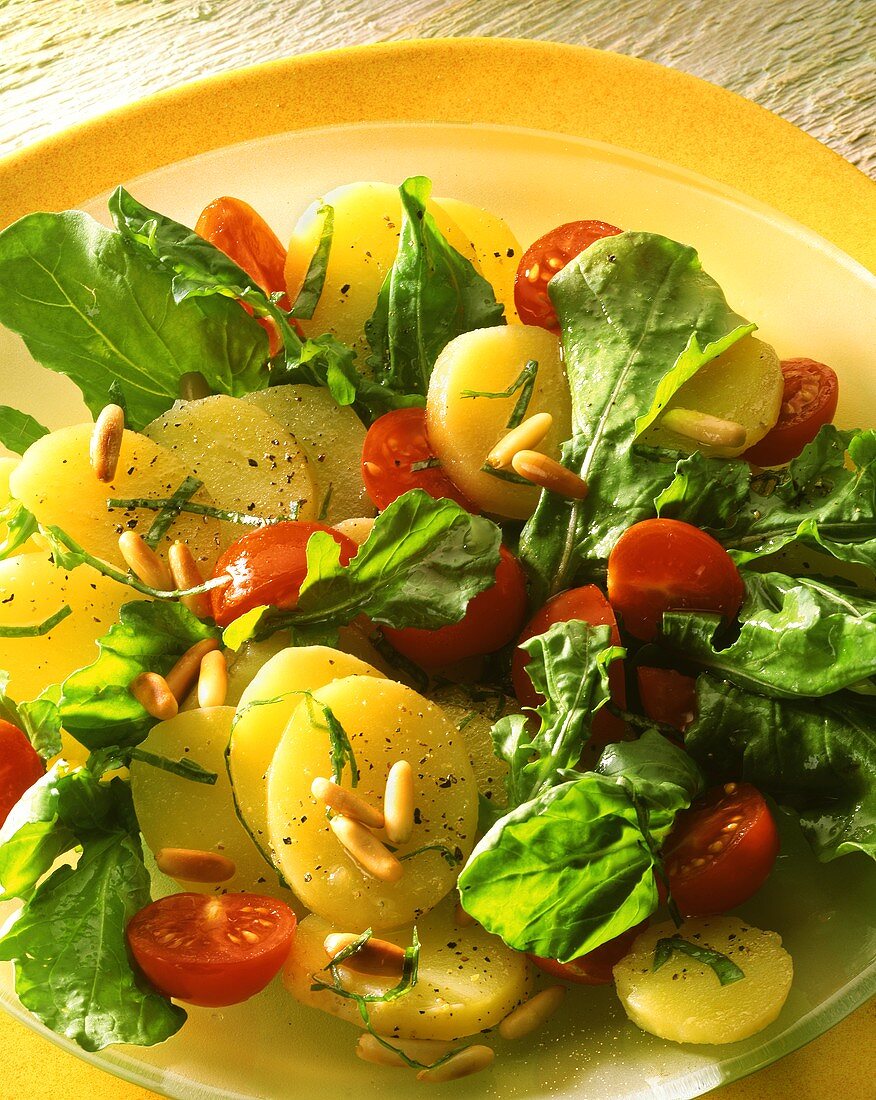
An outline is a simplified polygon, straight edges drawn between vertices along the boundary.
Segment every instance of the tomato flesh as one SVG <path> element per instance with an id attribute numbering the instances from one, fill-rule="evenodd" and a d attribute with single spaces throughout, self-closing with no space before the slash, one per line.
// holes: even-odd
<path id="1" fill-rule="evenodd" d="M 628 954 L 635 939 L 649 925 L 646 920 L 589 952 L 567 963 L 562 963 L 554 959 L 544 958 L 530 954 L 528 957 L 539 969 L 560 980 L 581 984 L 594 985 L 610 984 L 614 978 L 612 972 L 615 965 Z"/>
<path id="2" fill-rule="evenodd" d="M 670 725 L 682 731 L 693 721 L 697 713 L 696 680 L 671 669 L 648 667 L 643 666 L 636 669 L 640 697 L 645 714 L 654 721 Z"/>
<path id="3" fill-rule="evenodd" d="M 522 646 L 525 641 L 548 630 L 554 623 L 576 619 L 584 621 L 594 626 L 605 625 L 611 628 L 611 643 L 619 646 L 621 641 L 614 612 L 609 602 L 596 585 L 587 585 L 557 594 L 535 613 L 524 628 L 512 657 L 511 672 L 515 694 L 522 707 L 534 708 L 544 702 L 544 697 L 536 691 L 526 670 L 526 665 L 530 658 Z M 625 724 L 621 719 L 604 709 L 594 717 L 591 744 L 596 747 L 624 739 L 626 731 Z M 627 701 L 623 661 L 614 661 L 609 668 L 609 679 L 612 701 L 620 708 L 625 708 Z"/>
<path id="4" fill-rule="evenodd" d="M 679 815 L 664 848 L 664 859 L 673 898 L 683 916 L 706 916 L 724 913 L 748 900 L 766 881 L 776 860 L 780 845 L 776 823 L 762 795 L 748 783 L 728 783 L 707 793 Z"/>
<path id="5" fill-rule="evenodd" d="M 784 390 L 778 422 L 765 436 L 742 456 L 754 464 L 765 467 L 777 466 L 790 461 L 799 455 L 805 446 L 813 440 L 822 426 L 832 421 L 835 414 L 838 400 L 838 380 L 834 371 L 826 365 L 807 358 L 784 360 L 781 365 L 784 380 Z"/>
<path id="6" fill-rule="evenodd" d="M 408 408 L 391 411 L 378 418 L 368 430 L 363 448 L 362 473 L 365 488 L 375 506 L 381 511 L 404 493 L 417 487 L 437 499 L 447 498 L 455 501 L 472 513 L 479 511 L 453 482 L 441 467 L 429 442 L 426 427 L 425 409 L 419 408 Z"/>
<path id="7" fill-rule="evenodd" d="M 493 652 L 510 642 L 518 633 L 525 617 L 527 604 L 525 575 L 517 559 L 504 547 L 500 547 L 500 558 L 495 583 L 471 599 L 462 621 L 433 630 L 383 627 L 384 634 L 398 651 L 425 669 L 440 668 L 459 661 Z"/>
<path id="8" fill-rule="evenodd" d="M 245 201 L 224 195 L 210 202 L 200 214 L 195 227 L 195 232 L 225 253 L 257 283 L 266 294 L 281 292 L 285 297 L 280 303 L 287 308 L 284 272 L 286 251 L 277 236 L 260 215 Z"/>
<path id="9" fill-rule="evenodd" d="M 45 773 L 45 767 L 41 758 L 32 746 L 28 738 L 19 728 L 4 720 L 0 720 L 0 827 L 4 823 L 9 813 L 27 789 L 40 779 Z"/>
<path id="10" fill-rule="evenodd" d="M 315 532 L 326 532 L 340 545 L 340 563 L 345 566 L 358 550 L 356 543 L 333 528 L 316 522 L 288 521 L 259 528 L 246 534 L 229 546 L 216 563 L 214 577 L 229 575 L 232 582 L 225 587 L 212 590 L 210 594 L 213 616 L 219 626 L 224 627 L 246 612 L 261 605 L 268 605 L 282 609 L 290 609 L 296 605 L 299 591 L 307 572 L 306 550 L 309 539 Z"/>
<path id="11" fill-rule="evenodd" d="M 653 519 L 640 522 L 623 533 L 609 555 L 607 580 L 608 598 L 613 608 L 621 614 L 624 626 L 633 636 L 646 641 L 653 640 L 659 632 L 664 611 L 687 610 L 719 613 L 729 620 L 736 616 L 745 595 L 744 586 L 736 566 L 724 548 L 708 534 L 689 524 L 670 519 Z"/>
<path id="12" fill-rule="evenodd" d="M 516 310 L 524 324 L 542 327 L 554 332 L 559 331 L 559 322 L 547 290 L 548 282 L 573 259 L 597 240 L 621 233 L 622 229 L 601 221 L 583 220 L 558 226 L 532 243 L 521 258 L 515 278 L 514 294 Z"/>
<path id="13" fill-rule="evenodd" d="M 243 1002 L 262 990 L 279 972 L 291 949 L 297 922 L 294 912 L 283 901 L 252 894 L 231 894 L 216 896 L 181 892 L 151 903 L 134 916 L 127 928 L 127 940 L 136 963 L 155 987 L 166 996 L 198 1006 L 219 1007 Z"/>

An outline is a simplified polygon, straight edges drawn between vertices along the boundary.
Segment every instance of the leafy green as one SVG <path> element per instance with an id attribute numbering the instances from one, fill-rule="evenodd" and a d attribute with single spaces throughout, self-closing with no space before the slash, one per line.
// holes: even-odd
<path id="1" fill-rule="evenodd" d="M 10 499 L 4 508 L 0 510 L 0 524 L 6 528 L 6 535 L 0 546 L 0 561 L 18 552 L 38 529 L 36 518 L 18 500 Z"/>
<path id="2" fill-rule="evenodd" d="M 10 677 L 8 671 L 0 670 L 0 716 L 23 731 L 29 739 L 34 748 L 43 759 L 49 759 L 61 751 L 61 719 L 56 696 L 58 688 L 48 688 L 35 700 L 22 702 L 17 704 L 8 696 L 7 691 Z"/>
<path id="3" fill-rule="evenodd" d="M 496 301 L 492 287 L 465 258 L 446 241 L 426 207 L 433 186 L 426 177 L 409 177 L 400 188 L 403 215 L 397 257 L 381 288 L 375 312 L 365 326 L 375 378 L 394 392 L 426 394 L 437 356 L 452 339 L 463 333 L 504 323 L 503 306 Z"/>
<path id="4" fill-rule="evenodd" d="M 731 984 L 744 978 L 745 974 L 740 967 L 725 955 L 711 948 L 685 940 L 679 935 L 659 939 L 656 943 L 652 970 L 657 971 L 669 962 L 674 952 L 681 953 L 710 967 L 714 972 L 721 986 Z"/>
<path id="5" fill-rule="evenodd" d="M 170 273 L 144 250 L 135 247 L 119 233 L 105 229 L 83 212 L 29 214 L 0 233 L 0 323 L 22 336 L 30 352 L 41 365 L 70 377 L 80 388 L 86 403 L 94 416 L 106 405 L 111 384 L 117 382 L 126 401 L 128 426 L 138 430 L 170 407 L 178 395 L 180 378 L 187 372 L 200 371 L 214 392 L 241 394 L 266 384 L 267 337 L 261 327 L 231 300 L 220 298 L 172 304 Z"/>
<path id="6" fill-rule="evenodd" d="M 183 505 L 188 503 L 190 499 L 204 484 L 201 480 L 189 475 L 181 483 L 154 518 L 143 540 L 154 550 L 159 544 L 170 527 L 180 514 Z M 107 501 L 107 507 L 109 511 L 118 504 L 111 499 Z"/>
<path id="7" fill-rule="evenodd" d="M 310 263 L 298 295 L 290 311 L 290 316 L 303 319 L 311 319 L 318 304 L 326 278 L 334 228 L 334 208 L 324 203 L 317 212 L 323 219 L 319 242 Z"/>
<path id="8" fill-rule="evenodd" d="M 728 529 L 748 503 L 751 481 L 751 472 L 747 462 L 707 457 L 698 450 L 678 461 L 673 481 L 659 493 L 654 502 L 657 516 L 694 523 L 698 526 L 710 529 Z"/>
<path id="9" fill-rule="evenodd" d="M 47 434 L 49 430 L 29 415 L 9 406 L 0 405 L 0 444 L 17 454 L 23 455 L 30 445 Z"/>
<path id="10" fill-rule="evenodd" d="M 826 861 L 856 849 L 876 857 L 876 710 L 869 701 L 840 694 L 816 700 L 782 700 L 756 695 L 704 673 L 697 681 L 698 717 L 685 733 L 686 748 L 715 781 L 743 779 L 799 813 L 802 828 L 819 858 Z"/>

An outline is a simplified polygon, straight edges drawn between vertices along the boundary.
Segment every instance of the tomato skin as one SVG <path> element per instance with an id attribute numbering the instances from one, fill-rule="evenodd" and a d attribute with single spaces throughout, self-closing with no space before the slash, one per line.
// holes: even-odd
<path id="1" fill-rule="evenodd" d="M 459 661 L 493 652 L 501 648 L 516 636 L 525 618 L 527 603 L 525 575 L 519 561 L 502 545 L 494 584 L 472 598 L 461 622 L 433 630 L 382 627 L 385 636 L 398 651 L 425 669 L 439 668 Z"/>
<path id="2" fill-rule="evenodd" d="M 283 609 L 293 608 L 297 602 L 298 593 L 307 571 L 306 550 L 308 540 L 314 532 L 325 531 L 341 546 L 340 561 L 345 566 L 357 552 L 358 547 L 351 539 L 332 528 L 320 523 L 300 521 L 288 521 L 255 529 L 231 544 L 219 558 L 214 569 L 214 578 L 228 573 L 232 578 L 232 583 L 226 587 L 212 590 L 210 594 L 213 616 L 219 626 L 224 627 L 244 613 L 262 604 L 267 604 Z"/>
<path id="3" fill-rule="evenodd" d="M 44 762 L 32 746 L 28 738 L 19 728 L 4 720 L 0 720 L 0 827 L 4 823 L 10 812 L 26 790 L 41 778 L 45 773 Z"/>
<path id="4" fill-rule="evenodd" d="M 766 467 L 778 466 L 790 461 L 799 455 L 805 446 L 813 440 L 822 426 L 832 421 L 835 414 L 838 400 L 838 380 L 834 371 L 826 365 L 807 358 L 782 360 L 781 367 L 784 378 L 784 390 L 779 418 L 775 426 L 756 444 L 743 454 L 743 458 L 759 466 Z"/>
<path id="5" fill-rule="evenodd" d="M 243 1002 L 262 990 L 279 972 L 291 949 L 297 923 L 295 914 L 283 901 L 252 894 L 229 894 L 213 897 L 204 894 L 179 893 L 155 901 L 136 914 L 127 927 L 128 944 L 139 967 L 157 989 L 170 998 L 205 1007 L 220 1007 Z"/>
<path id="6" fill-rule="evenodd" d="M 284 270 L 286 259 L 286 250 L 273 231 L 259 214 L 245 201 L 224 195 L 210 202 L 200 214 L 195 227 L 195 232 L 221 250 L 249 275 L 268 294 L 282 291 L 284 298 L 280 301 L 284 308 L 288 308 Z"/>
<path id="7" fill-rule="evenodd" d="M 649 519 L 635 524 L 622 534 L 609 555 L 607 580 L 608 598 L 613 608 L 621 614 L 624 627 L 635 637 L 645 641 L 652 641 L 659 632 L 664 611 L 687 610 L 720 613 L 728 619 L 735 617 L 745 596 L 744 586 L 736 566 L 724 548 L 708 534 L 689 524 L 669 519 Z"/>
<path id="8" fill-rule="evenodd" d="M 642 666 L 637 669 L 638 686 L 643 709 L 646 715 L 654 721 L 673 726 L 682 732 L 693 721 L 697 713 L 696 680 L 671 669 L 648 667 Z"/>
<path id="9" fill-rule="evenodd" d="M 478 509 L 453 482 L 438 464 L 418 469 L 411 468 L 424 463 L 438 462 L 427 436 L 425 409 L 413 407 L 390 411 L 377 419 L 368 430 L 363 448 L 362 473 L 365 488 L 375 506 L 381 511 L 405 492 L 419 487 L 436 499 L 447 498 L 453 500 L 472 513 L 477 513 Z"/>
<path id="10" fill-rule="evenodd" d="M 679 814 L 664 847 L 664 860 L 673 897 L 683 916 L 706 916 L 724 913 L 748 900 L 766 882 L 781 848 L 776 823 L 762 795 L 748 783 L 730 783 L 711 790 Z M 718 844 L 723 845 L 717 853 L 709 850 Z"/>
<path id="11" fill-rule="evenodd" d="M 585 954 L 567 963 L 562 963 L 557 960 L 539 957 L 531 954 L 527 956 L 538 968 L 557 979 L 580 984 L 595 985 L 610 984 L 613 980 L 613 967 L 628 954 L 634 941 L 650 922 L 646 920 L 641 923 Z"/>
<path id="12" fill-rule="evenodd" d="M 554 623 L 576 619 L 582 620 L 594 626 L 605 625 L 611 627 L 611 644 L 620 645 L 621 641 L 614 612 L 607 599 L 597 586 L 592 584 L 562 592 L 554 596 L 532 616 L 521 634 L 512 657 L 511 672 L 515 694 L 522 707 L 535 708 L 545 700 L 535 689 L 525 668 L 530 656 L 521 647 L 523 642 L 546 631 Z M 594 717 L 591 743 L 598 747 L 623 739 L 626 731 L 625 722 L 603 709 Z M 626 707 L 626 687 L 622 661 L 614 661 L 608 670 L 612 701 L 622 709 Z"/>
<path id="13" fill-rule="evenodd" d="M 517 311 L 523 324 L 542 327 L 554 332 L 559 332 L 559 322 L 547 292 L 548 281 L 573 259 L 597 240 L 622 233 L 621 229 L 603 221 L 585 220 L 560 225 L 536 240 L 525 252 L 521 258 L 515 278 L 514 295 Z"/>

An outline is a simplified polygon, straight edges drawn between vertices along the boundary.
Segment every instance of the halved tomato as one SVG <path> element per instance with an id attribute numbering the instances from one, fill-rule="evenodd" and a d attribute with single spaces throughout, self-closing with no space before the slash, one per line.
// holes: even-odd
<path id="1" fill-rule="evenodd" d="M 834 371 L 825 364 L 806 358 L 782 360 L 781 367 L 784 378 L 784 390 L 778 421 L 766 435 L 742 456 L 750 462 L 763 467 L 777 466 L 790 461 L 799 455 L 805 446 L 813 440 L 822 426 L 832 421 L 838 403 L 838 380 Z"/>
<path id="2" fill-rule="evenodd" d="M 529 954 L 528 958 L 540 969 L 557 979 L 581 984 L 598 985 L 611 983 L 613 979 L 612 971 L 615 965 L 628 954 L 635 939 L 649 924 L 646 920 L 589 952 L 567 963 Z"/>
<path id="3" fill-rule="evenodd" d="M 0 720 L 0 827 L 4 823 L 9 813 L 27 789 L 45 774 L 45 767 L 42 759 L 34 749 L 26 735 L 16 726 L 4 720 Z"/>

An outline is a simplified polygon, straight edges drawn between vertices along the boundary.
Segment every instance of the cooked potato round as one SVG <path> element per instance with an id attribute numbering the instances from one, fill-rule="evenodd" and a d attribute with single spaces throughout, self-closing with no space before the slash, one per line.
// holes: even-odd
<path id="1" fill-rule="evenodd" d="M 546 411 L 554 417 L 550 432 L 537 449 L 554 458 L 559 458 L 561 443 L 571 437 L 571 400 L 556 336 L 538 327 L 513 325 L 478 330 L 461 335 L 449 343 L 439 356 L 431 378 L 427 400 L 427 424 L 430 443 L 452 479 L 482 510 L 509 518 L 524 519 L 533 512 L 540 490 L 506 481 L 483 471 L 487 455 L 507 432 L 507 425 L 521 393 L 520 388 L 508 398 L 464 397 L 464 390 L 500 393 L 514 385 L 528 361 L 537 361 L 538 371 L 525 417 Z"/>
<path id="2" fill-rule="evenodd" d="M 469 690 L 465 685 L 446 685 L 429 696 L 438 704 L 460 732 L 467 749 L 479 791 L 489 801 L 495 800 L 502 805 L 506 802 L 505 779 L 509 770 L 506 762 L 498 758 L 493 750 L 492 727 L 502 716 L 520 712 L 515 698 L 490 689 L 479 689 L 476 684 Z"/>
<path id="3" fill-rule="evenodd" d="M 410 993 L 392 1002 L 371 1004 L 369 1011 L 375 1030 L 388 1037 L 439 1040 L 455 1040 L 495 1026 L 519 1003 L 530 994 L 531 972 L 525 956 L 506 947 L 501 940 L 476 925 L 461 927 L 455 923 L 455 902 L 450 898 L 416 924 L 421 944 L 418 981 Z M 324 970 L 328 960 L 323 944 L 326 936 L 333 932 L 360 932 L 364 929 L 346 922 L 334 926 L 313 914 L 300 923 L 293 948 L 284 970 L 284 984 L 297 1000 L 361 1026 L 362 1021 L 355 1003 L 328 992 L 311 991 L 312 975 Z M 380 993 L 397 983 L 391 979 L 364 975 L 341 965 L 340 970 L 344 987 L 365 995 Z M 407 948 L 412 941 L 412 929 L 408 927 L 379 937 Z M 318 975 L 324 981 L 332 980 L 326 971 Z"/>
<path id="4" fill-rule="evenodd" d="M 630 953 L 613 968 L 617 991 L 629 1018 L 643 1029 L 662 1038 L 678 1042 L 715 1044 L 736 1042 L 755 1034 L 776 1019 L 787 997 L 793 976 L 792 960 L 776 932 L 763 931 L 733 916 L 688 919 L 678 930 L 671 922 L 651 927 L 637 938 Z M 685 941 L 720 952 L 741 968 L 745 978 L 722 986 L 714 970 L 707 964 L 677 951 L 655 972 L 654 958 L 657 941 L 677 934 Z"/>
<path id="5" fill-rule="evenodd" d="M 289 721 L 269 770 L 268 787 L 269 839 L 284 877 L 306 906 L 327 920 L 377 930 L 399 927 L 426 913 L 453 887 L 461 863 L 472 850 L 477 818 L 476 785 L 463 741 L 440 709 L 409 688 L 386 679 L 354 676 L 328 683 L 300 706 Z M 357 792 L 374 806 L 382 807 L 387 774 L 392 765 L 403 758 L 413 766 L 415 783 L 415 826 L 409 841 L 397 847 L 400 857 L 426 846 L 440 844 L 458 860 L 451 867 L 440 850 L 428 850 L 405 861 L 402 878 L 391 884 L 369 876 L 361 869 L 331 831 L 322 806 L 311 796 L 311 782 L 318 776 L 331 777 L 330 739 L 324 712 L 318 704 L 328 707 L 347 734 L 360 774 Z M 340 783 L 351 787 L 351 769 L 346 766 Z"/>

